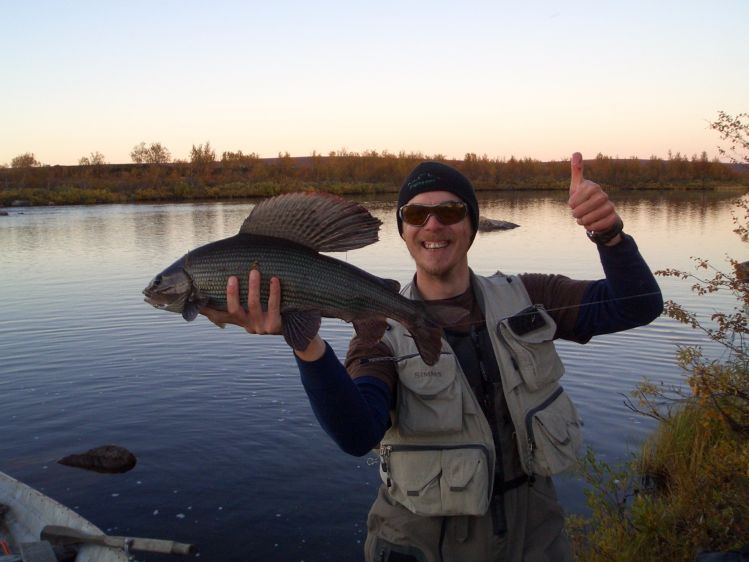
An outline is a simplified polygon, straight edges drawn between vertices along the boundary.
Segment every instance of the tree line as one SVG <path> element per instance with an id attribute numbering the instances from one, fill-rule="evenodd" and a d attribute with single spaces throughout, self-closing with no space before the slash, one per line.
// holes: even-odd
<path id="1" fill-rule="evenodd" d="M 104 155 L 97 151 L 81 158 L 78 166 L 42 166 L 32 153 L 21 154 L 12 160 L 10 167 L 0 168 L 0 204 L 7 205 L 20 201 L 32 204 L 66 204 L 257 197 L 298 190 L 322 190 L 345 194 L 362 193 L 395 192 L 402 180 L 418 162 L 428 159 L 448 162 L 462 171 L 471 179 L 478 190 L 567 189 L 569 178 L 569 160 L 543 161 L 530 158 L 493 158 L 468 152 L 462 160 L 449 160 L 440 154 L 430 155 L 414 152 L 365 151 L 361 153 L 343 150 L 303 157 L 292 157 L 287 153 L 281 153 L 275 158 L 260 158 L 257 153 L 225 152 L 218 158 L 209 142 L 192 146 L 188 160 L 173 160 L 170 151 L 162 144 L 140 142 L 130 153 L 132 164 L 107 164 Z M 589 175 L 605 186 L 638 189 L 711 189 L 725 184 L 748 185 L 749 177 L 736 166 L 709 159 L 706 153 L 690 156 L 670 152 L 667 159 L 652 156 L 648 159 L 611 157 L 600 154 L 585 163 Z"/>

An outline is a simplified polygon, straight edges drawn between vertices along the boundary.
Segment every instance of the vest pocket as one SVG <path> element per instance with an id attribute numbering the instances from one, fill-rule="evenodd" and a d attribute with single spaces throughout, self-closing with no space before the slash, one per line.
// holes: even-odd
<path id="1" fill-rule="evenodd" d="M 540 308 L 535 308 L 535 314 L 539 314 L 544 321 L 540 327 L 522 335 L 516 333 L 512 328 L 509 319 L 502 320 L 496 328 L 510 349 L 514 366 L 521 379 L 515 378 L 516 385 L 523 381 L 530 391 L 534 392 L 558 380 L 564 372 L 564 367 L 555 349 L 553 342 L 556 325 L 546 311 Z"/>
<path id="2" fill-rule="evenodd" d="M 549 476 L 559 473 L 573 466 L 577 458 L 577 453 L 582 443 L 581 422 L 571 400 L 561 386 L 542 403 L 526 413 L 526 426 L 529 448 L 528 473 Z"/>
<path id="3" fill-rule="evenodd" d="M 418 358 L 406 362 L 399 370 L 400 383 L 398 390 L 397 421 L 399 430 L 405 435 L 449 433 L 461 431 L 463 420 L 463 399 L 461 387 L 457 378 L 455 368 L 450 364 L 456 360 L 449 356 L 440 360 L 436 365 L 429 367 Z"/>
<path id="4" fill-rule="evenodd" d="M 484 515 L 489 505 L 490 479 L 489 453 L 484 445 L 459 445 L 439 446 L 386 444 L 381 446 L 380 453 L 381 458 L 380 475 L 387 486 L 389 495 L 396 501 L 417 515 Z"/>

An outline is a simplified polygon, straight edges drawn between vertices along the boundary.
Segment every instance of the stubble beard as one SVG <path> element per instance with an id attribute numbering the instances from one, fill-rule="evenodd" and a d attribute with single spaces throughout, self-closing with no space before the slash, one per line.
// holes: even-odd
<path id="1" fill-rule="evenodd" d="M 449 283 L 460 277 L 463 271 L 467 269 L 467 260 L 464 269 L 463 262 L 459 262 L 450 264 L 445 263 L 428 261 L 424 262 L 419 262 L 412 256 L 416 264 L 417 280 L 420 275 L 441 283 Z"/>

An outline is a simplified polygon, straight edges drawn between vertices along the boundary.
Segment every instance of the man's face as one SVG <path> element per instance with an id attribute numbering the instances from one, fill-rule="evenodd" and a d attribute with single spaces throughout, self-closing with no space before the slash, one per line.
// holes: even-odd
<path id="1" fill-rule="evenodd" d="M 459 222 L 451 225 L 444 225 L 435 217 L 430 215 L 426 223 L 422 226 L 414 226 L 404 222 L 402 236 L 406 243 L 408 249 L 416 264 L 417 270 L 417 277 L 425 274 L 434 278 L 447 279 L 453 275 L 468 271 L 467 252 L 471 244 L 472 228 L 468 215 Z M 416 204 L 432 205 L 447 202 L 462 202 L 460 198 L 452 193 L 444 191 L 436 191 L 418 194 L 407 203 Z"/>

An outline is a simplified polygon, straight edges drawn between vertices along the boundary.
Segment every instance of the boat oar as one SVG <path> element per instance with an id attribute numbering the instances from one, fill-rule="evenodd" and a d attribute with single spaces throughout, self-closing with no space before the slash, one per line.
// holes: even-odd
<path id="1" fill-rule="evenodd" d="M 116 548 L 168 554 L 188 555 L 196 553 L 196 549 L 194 545 L 167 540 L 147 538 L 141 538 L 90 534 L 74 528 L 54 525 L 49 525 L 44 527 L 41 533 L 41 539 L 46 540 L 53 544 L 63 545 L 68 544 L 92 544 Z"/>

